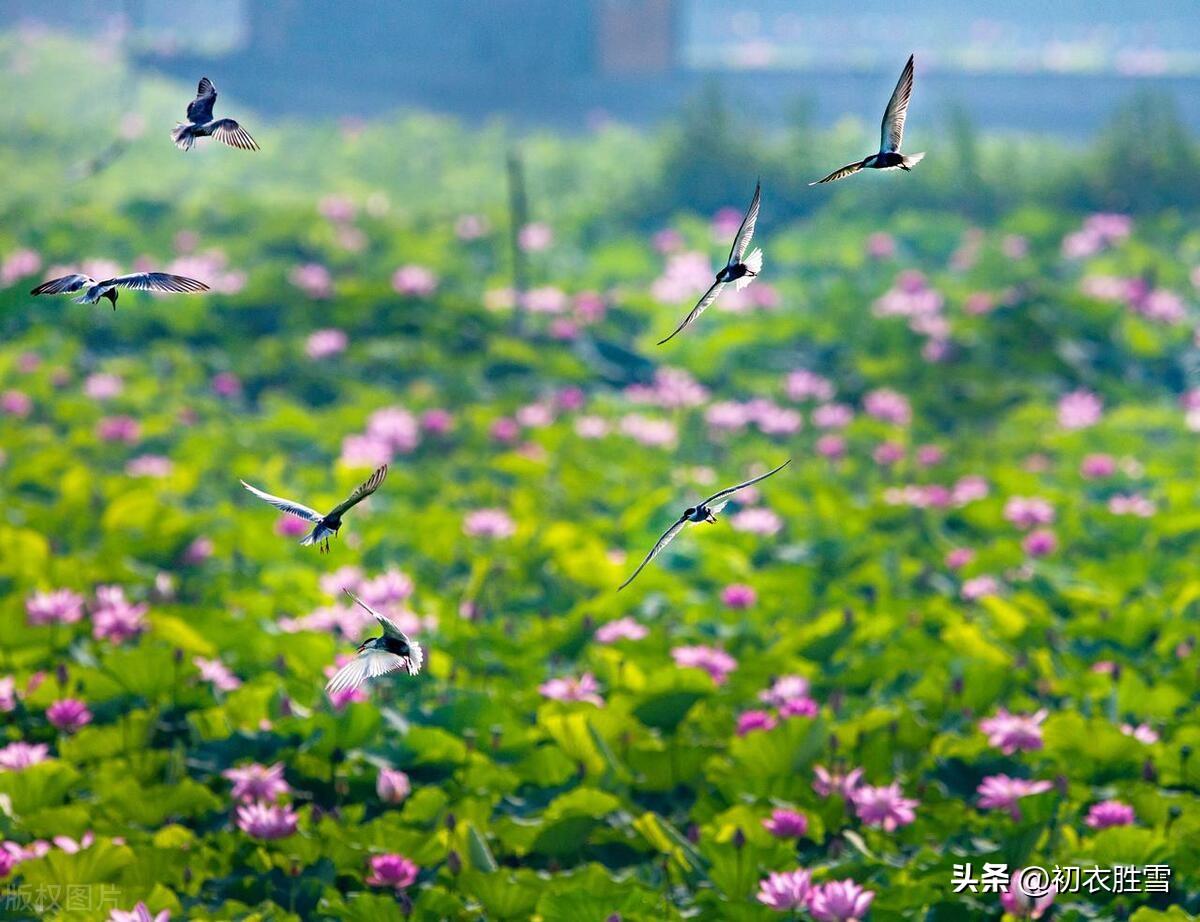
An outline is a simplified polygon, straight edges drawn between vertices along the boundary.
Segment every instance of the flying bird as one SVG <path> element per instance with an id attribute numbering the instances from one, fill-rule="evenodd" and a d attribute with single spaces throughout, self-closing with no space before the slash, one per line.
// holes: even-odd
<path id="1" fill-rule="evenodd" d="M 178 122 L 172 133 L 172 139 L 179 149 L 191 150 L 196 138 L 210 136 L 229 146 L 245 150 L 260 150 L 259 146 L 246 130 L 235 120 L 230 118 L 213 119 L 213 110 L 217 95 L 215 87 L 209 78 L 203 77 L 199 83 L 196 97 L 187 107 L 187 122 Z"/>
<path id="2" fill-rule="evenodd" d="M 378 621 L 383 630 L 382 636 L 369 639 L 359 646 L 355 657 L 335 673 L 326 686 L 326 691 L 331 695 L 344 690 L 360 687 L 369 680 L 399 669 L 405 669 L 410 676 L 417 676 L 423 664 L 424 654 L 420 645 L 412 640 L 389 619 L 369 606 L 348 589 L 344 589 L 347 595 Z"/>
<path id="3" fill-rule="evenodd" d="M 166 292 L 202 292 L 210 290 L 208 285 L 192 278 L 161 272 L 139 272 L 99 281 L 82 274 L 72 274 L 44 282 L 31 291 L 32 295 L 75 293 L 82 290 L 83 294 L 73 300 L 77 303 L 91 304 L 107 297 L 115 311 L 120 288 Z"/>
<path id="4" fill-rule="evenodd" d="M 386 477 L 388 467 L 385 463 L 375 471 L 368 480 L 358 486 L 350 496 L 327 514 L 323 515 L 302 504 L 263 492 L 242 480 L 242 484 L 249 492 L 286 513 L 311 522 L 314 526 L 301 542 L 301 546 L 320 545 L 322 553 L 329 551 L 329 539 L 338 533 L 342 525 L 342 518 L 346 512 L 377 490 Z"/>
<path id="5" fill-rule="evenodd" d="M 691 324 L 713 303 L 726 285 L 732 281 L 737 291 L 745 288 L 761 270 L 763 259 L 761 248 L 757 248 L 746 258 L 745 254 L 753 235 L 759 214 L 761 197 L 761 185 L 757 182 L 753 199 L 737 233 L 726 264 L 717 274 L 714 282 L 692 310 L 669 336 L 658 342 L 658 346 L 666 343 Z"/>
<path id="6" fill-rule="evenodd" d="M 638 576 L 645 566 L 658 556 L 673 539 L 690 523 L 715 523 L 717 514 L 721 512 L 732 495 L 745 488 L 768 478 L 777 473 L 792 462 L 790 458 L 778 467 L 766 473 L 714 494 L 696 506 L 686 508 L 680 517 L 661 537 L 635 570 L 618 589 L 619 591 L 627 586 Z"/>
<path id="7" fill-rule="evenodd" d="M 900 153 L 905 124 L 906 114 L 913 86 L 914 56 L 910 55 L 882 118 L 880 151 L 859 161 L 844 166 L 809 186 L 839 180 L 865 169 L 900 170 L 908 171 L 925 157 L 924 151 L 907 156 Z"/>

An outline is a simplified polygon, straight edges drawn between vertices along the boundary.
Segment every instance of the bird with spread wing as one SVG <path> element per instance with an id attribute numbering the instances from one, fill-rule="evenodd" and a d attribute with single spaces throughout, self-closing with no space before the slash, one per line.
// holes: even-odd
<path id="1" fill-rule="evenodd" d="M 187 121 L 178 123 L 172 132 L 172 139 L 178 148 L 186 151 L 191 149 L 198 137 L 211 137 L 229 146 L 245 150 L 260 150 L 259 145 L 237 121 L 231 118 L 214 119 L 213 111 L 218 94 L 211 80 L 204 76 L 200 81 L 195 99 L 188 104 L 186 115 Z"/>
<path id="2" fill-rule="evenodd" d="M 376 619 L 383 630 L 383 636 L 368 639 L 358 647 L 356 656 L 337 671 L 326 685 L 326 692 L 332 695 L 348 689 L 358 688 L 370 680 L 402 668 L 411 676 L 416 676 L 422 668 L 424 657 L 422 647 L 411 639 L 388 618 L 368 605 L 348 589 L 342 589 L 351 599 Z"/>
<path id="3" fill-rule="evenodd" d="M 377 469 L 368 480 L 359 485 L 348 498 L 324 515 L 300 503 L 266 493 L 241 480 L 246 490 L 285 513 L 301 518 L 313 524 L 313 528 L 300 543 L 304 546 L 319 545 L 323 553 L 329 551 L 329 540 L 339 532 L 344 514 L 378 489 L 386 477 L 388 467 L 385 463 Z"/>
<path id="4" fill-rule="evenodd" d="M 104 298 L 109 299 L 115 311 L 120 289 L 166 292 L 183 292 L 192 293 L 209 291 L 209 285 L 194 279 L 164 272 L 137 272 L 100 281 L 83 274 L 73 274 L 46 281 L 32 290 L 30 295 L 84 293 L 73 299 L 76 303 L 93 304 Z"/>

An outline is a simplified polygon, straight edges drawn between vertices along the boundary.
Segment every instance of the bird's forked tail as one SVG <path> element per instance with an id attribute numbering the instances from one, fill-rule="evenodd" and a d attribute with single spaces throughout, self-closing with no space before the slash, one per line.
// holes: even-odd
<path id="1" fill-rule="evenodd" d="M 171 136 L 173 141 L 178 148 L 182 150 L 190 150 L 194 144 L 195 136 L 191 125 L 184 123 L 177 123 L 176 127 L 172 131 Z"/>
<path id="2" fill-rule="evenodd" d="M 744 264 L 749 271 L 748 274 L 743 276 L 735 281 L 735 290 L 741 290 L 747 286 L 761 270 L 763 263 L 763 256 L 761 248 L 755 248 L 744 261 Z"/>

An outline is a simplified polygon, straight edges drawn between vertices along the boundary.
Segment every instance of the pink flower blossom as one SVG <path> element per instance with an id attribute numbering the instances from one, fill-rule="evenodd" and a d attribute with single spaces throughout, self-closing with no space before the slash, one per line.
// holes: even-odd
<path id="1" fill-rule="evenodd" d="M 719 648 L 701 645 L 676 647 L 671 650 L 671 654 L 677 666 L 685 668 L 697 668 L 707 672 L 717 685 L 724 684 L 728 676 L 737 666 L 737 660 Z"/>
<path id="2" fill-rule="evenodd" d="M 810 871 L 798 869 L 791 872 L 771 873 L 761 881 L 756 897 L 757 901 L 778 912 L 788 912 L 806 908 L 812 891 Z"/>
<path id="3" fill-rule="evenodd" d="M 1108 505 L 1109 512 L 1115 515 L 1125 515 L 1146 518 L 1153 516 L 1156 510 L 1154 503 L 1140 494 L 1117 494 L 1109 498 Z"/>
<path id="4" fill-rule="evenodd" d="M 371 857 L 370 862 L 371 873 L 365 880 L 370 886 L 389 888 L 399 891 L 411 886 L 416 880 L 419 873 L 419 867 L 410 860 L 398 854 L 384 854 Z"/>
<path id="5" fill-rule="evenodd" d="M 93 636 L 98 640 L 108 640 L 116 644 L 120 644 L 142 632 L 146 627 L 145 616 L 149 606 L 145 603 L 132 604 L 126 599 L 123 589 L 118 586 L 100 586 L 95 589 L 96 604 L 92 614 L 93 628 Z"/>
<path id="6" fill-rule="evenodd" d="M 760 507 L 742 509 L 729 518 L 730 526 L 737 531 L 763 535 L 774 535 L 782 529 L 783 523 L 780 517 L 772 510 Z"/>
<path id="7" fill-rule="evenodd" d="M 969 564 L 974 560 L 975 552 L 969 548 L 955 548 L 948 552 L 945 558 L 945 563 L 948 568 L 957 570 Z"/>
<path id="8" fill-rule="evenodd" d="M 406 265 L 396 270 L 392 278 L 392 287 L 399 294 L 412 297 L 429 297 L 436 292 L 439 281 L 437 275 L 431 270 L 423 266 L 415 265 Z"/>
<path id="9" fill-rule="evenodd" d="M 340 462 L 349 468 L 376 468 L 393 460 L 394 456 L 392 446 L 387 442 L 377 437 L 369 435 L 348 435 L 342 441 Z"/>
<path id="10" fill-rule="evenodd" d="M 732 609 L 745 609 L 754 605 L 757 599 L 757 594 L 752 587 L 741 584 L 732 584 L 725 587 L 722 591 L 721 596 L 723 604 Z"/>
<path id="11" fill-rule="evenodd" d="M 1113 476 L 1116 472 L 1117 468 L 1116 460 L 1111 456 L 1106 454 L 1089 454 L 1081 461 L 1080 472 L 1081 476 L 1088 479 L 1101 479 Z"/>
<path id="12" fill-rule="evenodd" d="M 267 840 L 283 839 L 297 832 L 298 815 L 285 805 L 277 805 L 258 802 L 239 806 L 236 811 L 236 823 L 239 829 L 256 839 Z"/>
<path id="13" fill-rule="evenodd" d="M 314 263 L 308 263 L 293 268 L 289 274 L 289 281 L 311 299 L 322 300 L 330 298 L 333 292 L 333 282 L 331 273 L 325 266 Z"/>
<path id="14" fill-rule="evenodd" d="M 621 418 L 619 426 L 621 433 L 648 447 L 671 448 L 677 443 L 677 428 L 671 421 L 653 419 L 637 414 L 628 414 Z"/>
<path id="15" fill-rule="evenodd" d="M 780 707 L 790 700 L 806 698 L 810 689 L 810 683 L 807 678 L 797 675 L 785 675 L 776 679 L 769 688 L 759 693 L 759 700 L 774 707 Z"/>
<path id="16" fill-rule="evenodd" d="M 185 565 L 196 566 L 201 564 L 212 556 L 215 548 L 212 539 L 202 535 L 194 539 L 185 549 L 181 559 Z"/>
<path id="17" fill-rule="evenodd" d="M 474 214 L 464 214 L 457 218 L 455 224 L 455 234 L 461 240 L 466 241 L 477 240 L 487 235 L 490 231 L 490 223 L 485 216 Z"/>
<path id="18" fill-rule="evenodd" d="M 47 720 L 56 728 L 66 733 L 74 733 L 92 721 L 92 714 L 84 702 L 70 698 L 57 701 L 50 705 L 46 712 Z"/>
<path id="19" fill-rule="evenodd" d="M 865 394 L 863 403 L 865 412 L 869 415 L 882 421 L 903 426 L 908 425 L 911 420 L 911 408 L 907 398 L 895 391 L 884 388 L 880 388 Z"/>
<path id="20" fill-rule="evenodd" d="M 583 439 L 599 439 L 608 435 L 610 431 L 609 423 L 603 418 L 596 416 L 579 416 L 574 423 L 574 432 Z"/>
<path id="21" fill-rule="evenodd" d="M 543 696 L 552 700 L 574 702 L 586 702 L 601 708 L 605 703 L 599 693 L 599 687 L 594 676 L 590 673 L 585 673 L 577 679 L 572 677 L 562 677 L 551 679 L 539 686 L 538 690 Z"/>
<path id="22" fill-rule="evenodd" d="M 520 427 L 516 420 L 506 417 L 501 417 L 493 422 L 490 428 L 489 435 L 495 441 L 507 444 L 515 442 L 520 436 Z"/>
<path id="23" fill-rule="evenodd" d="M 812 422 L 817 428 L 828 429 L 838 429 L 843 428 L 851 423 L 854 417 L 854 411 L 849 405 L 838 403 L 825 403 L 815 408 L 812 413 Z"/>
<path id="24" fill-rule="evenodd" d="M 201 679 L 212 684 L 215 689 L 228 692 L 239 688 L 242 683 L 219 659 L 212 659 L 196 656 L 193 660 L 193 664 L 199 670 Z"/>
<path id="25" fill-rule="evenodd" d="M 885 232 L 873 232 L 867 237 L 866 248 L 867 253 L 871 258 L 880 260 L 894 257 L 896 252 L 896 244 L 893 236 Z"/>
<path id="26" fill-rule="evenodd" d="M 1049 781 L 1031 781 L 998 774 L 984 778 L 977 789 L 979 807 L 984 810 L 997 809 L 1007 810 L 1015 821 L 1020 819 L 1019 800 L 1025 797 L 1037 795 L 1051 790 L 1053 786 Z"/>
<path id="27" fill-rule="evenodd" d="M 332 222 L 341 223 L 353 221 L 356 216 L 357 209 L 352 199 L 347 196 L 339 194 L 328 194 L 319 199 L 317 205 L 318 214 Z"/>
<path id="28" fill-rule="evenodd" d="M 0 264 L 0 286 L 9 287 L 22 278 L 37 272 L 42 263 L 41 256 L 35 250 L 23 248 L 12 251 Z"/>
<path id="29" fill-rule="evenodd" d="M 486 508 L 476 510 L 468 514 L 464 523 L 464 531 L 468 536 L 501 539 L 511 537 L 516 531 L 515 524 L 507 512 L 501 509 L 493 508 Z"/>
<path id="30" fill-rule="evenodd" d="M 294 516 L 283 514 L 275 521 L 274 532 L 278 535 L 288 538 L 297 538 L 303 536 L 311 529 L 312 525 L 307 521 Z"/>
<path id="31" fill-rule="evenodd" d="M 402 454 L 412 453 L 420 443 L 420 432 L 419 421 L 415 415 L 403 407 L 395 406 L 378 409 L 367 418 L 366 437 L 388 446 L 389 450 Z"/>
<path id="32" fill-rule="evenodd" d="M 1054 507 L 1047 501 L 1038 497 L 1030 498 L 1015 496 L 1006 501 L 1003 513 L 1005 519 L 1019 528 L 1028 529 L 1037 526 L 1048 525 L 1054 522 L 1055 518 Z"/>
<path id="33" fill-rule="evenodd" d="M 99 372 L 89 376 L 85 381 L 83 390 L 86 396 L 91 399 L 99 401 L 112 399 L 121 395 L 124 387 L 123 380 L 117 375 L 103 372 Z"/>
<path id="34" fill-rule="evenodd" d="M 1011 755 L 1018 751 L 1034 751 L 1042 748 L 1043 742 L 1041 725 L 1049 714 L 1044 708 L 1031 715 L 1012 714 L 1001 707 L 994 716 L 981 721 L 979 725 L 981 731 L 988 736 L 989 745 L 999 749 L 1006 755 Z"/>
<path id="35" fill-rule="evenodd" d="M 1032 557 L 1042 557 L 1054 553 L 1058 548 L 1058 540 L 1054 531 L 1047 529 L 1039 529 L 1029 533 L 1023 540 L 1022 545 L 1024 552 Z"/>
<path id="36" fill-rule="evenodd" d="M 761 710 L 752 710 L 741 713 L 738 718 L 736 732 L 738 736 L 743 736 L 756 731 L 769 731 L 777 727 L 777 720 L 770 712 Z"/>
<path id="37" fill-rule="evenodd" d="M 1006 912 L 1022 920 L 1039 920 L 1054 902 L 1058 887 L 1052 885 L 1048 891 L 1033 898 L 1024 892 L 1021 885 L 1023 869 L 1019 869 L 1013 872 L 1006 890 L 1000 894 L 1000 902 Z"/>
<path id="38" fill-rule="evenodd" d="M 49 747 L 44 744 L 32 744 L 21 741 L 14 741 L 0 749 L 0 771 L 22 771 L 27 768 L 45 761 L 48 757 Z"/>
<path id="39" fill-rule="evenodd" d="M 357 592 L 367 604 L 377 608 L 385 608 L 408 600 L 413 594 L 415 585 L 411 577 L 396 568 L 389 568 L 385 572 L 370 580 L 361 583 Z"/>
<path id="40" fill-rule="evenodd" d="M 256 802 L 273 803 L 281 796 L 290 795 L 291 789 L 284 777 L 284 763 L 278 762 L 268 766 L 257 763 L 251 763 L 223 771 L 221 776 L 233 782 L 232 795 L 233 799 L 247 804 Z"/>
<path id="41" fill-rule="evenodd" d="M 0 413 L 21 418 L 28 417 L 33 410 L 33 402 L 23 391 L 9 390 L 0 395 Z"/>
<path id="42" fill-rule="evenodd" d="M 826 378 L 807 370 L 801 369 L 789 374 L 785 381 L 785 391 L 789 399 L 800 401 L 811 399 L 822 401 L 831 401 L 835 392 L 833 384 Z"/>
<path id="43" fill-rule="evenodd" d="M 443 435 L 451 431 L 454 425 L 454 417 L 449 411 L 441 408 L 431 408 L 422 413 L 419 420 L 421 429 L 433 435 Z"/>
<path id="44" fill-rule="evenodd" d="M 967 475 L 958 479 L 953 486 L 951 493 L 954 505 L 963 506 L 975 501 L 985 499 L 989 494 L 989 487 L 987 482 L 983 477 L 976 475 Z"/>
<path id="45" fill-rule="evenodd" d="M 898 781 L 886 786 L 861 785 L 853 790 L 852 799 L 859 819 L 867 825 L 880 828 L 889 833 L 902 826 L 910 824 L 915 820 L 914 808 L 918 805 L 918 801 L 904 797 Z"/>
<path id="46" fill-rule="evenodd" d="M 998 581 L 990 575 L 982 575 L 964 582 L 961 588 L 962 597 L 966 600 L 973 601 L 984 597 L 998 594 L 1000 589 Z"/>
<path id="47" fill-rule="evenodd" d="M 18 698 L 15 686 L 15 679 L 12 675 L 0 677 L 0 713 L 9 713 L 15 710 Z"/>
<path id="48" fill-rule="evenodd" d="M 171 476 L 173 469 L 173 463 L 169 457 L 148 454 L 139 456 L 130 460 L 125 467 L 126 474 L 132 477 L 143 477 L 161 479 Z"/>
<path id="49" fill-rule="evenodd" d="M 49 592 L 37 592 L 26 600 L 26 610 L 28 623 L 32 626 L 56 624 L 75 624 L 83 618 L 84 597 L 66 588 Z"/>
<path id="50" fill-rule="evenodd" d="M 1084 823 L 1092 829 L 1103 829 L 1115 826 L 1133 825 L 1136 820 L 1136 815 L 1133 807 L 1116 800 L 1108 800 L 1094 805 L 1090 808 Z"/>
<path id="51" fill-rule="evenodd" d="M 389 804 L 398 804 L 407 799 L 412 789 L 409 777 L 402 771 L 386 767 L 381 767 L 377 776 L 376 793 L 380 800 Z"/>
<path id="52" fill-rule="evenodd" d="M 521 227 L 518 236 L 518 243 L 521 249 L 527 252 L 540 252 L 546 250 L 552 245 L 554 237 L 553 232 L 549 225 L 543 222 L 534 222 Z"/>
<path id="53" fill-rule="evenodd" d="M 818 438 L 815 445 L 817 453 L 830 460 L 835 461 L 842 459 L 847 453 L 847 442 L 841 435 L 827 434 Z"/>
<path id="54" fill-rule="evenodd" d="M 800 838 L 806 835 L 808 830 L 808 821 L 805 814 L 789 809 L 778 808 L 773 810 L 770 818 L 763 820 L 763 826 L 774 836 L 778 838 Z"/>
<path id="55" fill-rule="evenodd" d="M 847 879 L 840 881 L 831 881 L 813 889 L 809 902 L 809 909 L 815 922 L 859 922 L 864 919 L 874 898 L 874 892 L 861 887 L 852 880 Z"/>
<path id="56" fill-rule="evenodd" d="M 131 911 L 124 911 L 116 909 L 111 910 L 107 922 L 170 922 L 171 914 L 169 909 L 164 909 L 155 914 L 150 911 L 145 902 L 138 902 Z"/>
<path id="57" fill-rule="evenodd" d="M 1103 411 L 1103 403 L 1099 396 L 1087 390 L 1077 390 L 1064 395 L 1058 403 L 1058 422 L 1060 427 L 1067 430 L 1075 430 L 1089 427 L 1099 422 Z"/>
<path id="58" fill-rule="evenodd" d="M 141 430 L 140 424 L 128 415 L 102 418 L 97 425 L 96 433 L 98 438 L 107 442 L 123 442 L 129 444 L 135 443 L 140 440 Z"/>
<path id="59" fill-rule="evenodd" d="M 879 444 L 875 449 L 873 453 L 873 457 L 876 463 L 884 467 L 888 467 L 897 463 L 903 459 L 905 452 L 903 447 L 897 443 L 888 441 Z"/>
<path id="60" fill-rule="evenodd" d="M 789 698 L 779 706 L 779 716 L 786 719 L 796 717 L 804 717 L 809 718 L 817 716 L 819 712 L 819 707 L 813 699 L 805 697 Z"/>
<path id="61" fill-rule="evenodd" d="M 631 617 L 624 617 L 600 626 L 595 633 L 595 638 L 598 643 L 605 644 L 610 644 L 620 640 L 626 640 L 637 641 L 645 638 L 648 634 L 648 629 Z"/>
<path id="62" fill-rule="evenodd" d="M 1119 729 L 1124 735 L 1130 736 L 1146 745 L 1152 745 L 1160 740 L 1159 734 L 1151 727 L 1147 724 L 1143 723 L 1136 726 L 1128 723 L 1123 723 Z"/>
<path id="63" fill-rule="evenodd" d="M 314 332 L 306 339 L 305 350 L 308 357 L 315 360 L 319 360 L 340 354 L 345 351 L 348 345 L 348 335 L 340 329 L 322 329 Z"/>

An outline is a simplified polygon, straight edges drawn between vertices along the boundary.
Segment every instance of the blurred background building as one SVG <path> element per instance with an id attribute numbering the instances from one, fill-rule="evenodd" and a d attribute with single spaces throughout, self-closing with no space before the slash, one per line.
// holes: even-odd
<path id="1" fill-rule="evenodd" d="M 849 111 L 875 112 L 909 51 L 917 51 L 923 102 L 933 108 L 957 103 L 993 127 L 1083 135 L 1111 110 L 1111 102 L 1146 86 L 1175 98 L 1185 123 L 1200 128 L 1200 4 L 1193 0 L 1147 0 L 1137 4 L 1109 0 L 1011 0 L 1003 4 L 962 3 L 957 0 L 861 0 L 851 5 L 820 0 L 438 0 L 410 3 L 368 0 L 211 0 L 197 5 L 162 0 L 0 0 L 0 27 L 39 23 L 125 39 L 143 62 L 190 81 L 204 70 L 251 102 L 276 110 L 366 114 L 415 105 L 481 119 L 498 113 L 518 121 L 570 125 L 605 116 L 644 122 L 672 113 L 703 84 L 714 84 L 743 108 L 767 121 L 792 115 L 801 99 L 809 115 L 825 122 Z"/>

